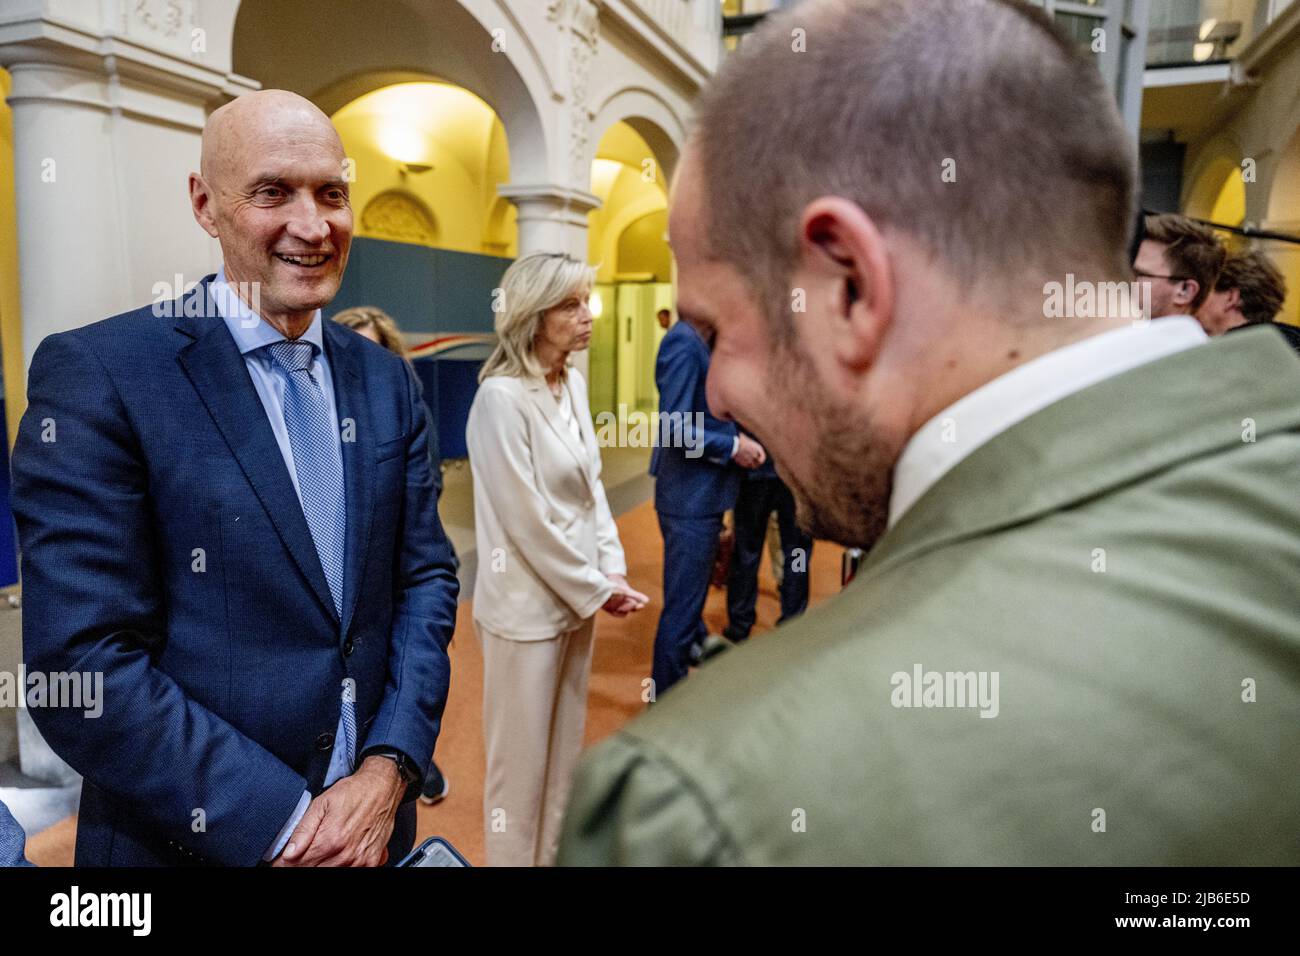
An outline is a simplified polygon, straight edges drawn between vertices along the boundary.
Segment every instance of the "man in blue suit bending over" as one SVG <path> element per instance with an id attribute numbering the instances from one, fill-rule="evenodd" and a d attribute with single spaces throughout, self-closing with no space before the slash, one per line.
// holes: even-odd
<path id="1" fill-rule="evenodd" d="M 102 673 L 102 715 L 61 708 L 33 709 L 33 717 L 53 748 L 84 776 L 75 859 L 79 865 L 257 864 L 372 865 L 400 860 L 414 842 L 414 801 L 438 733 L 449 682 L 448 643 L 454 626 L 457 582 L 436 507 L 426 422 L 415 377 L 400 358 L 320 315 L 341 284 L 353 229 L 342 144 L 326 116 L 299 95 L 273 90 L 246 95 L 213 112 L 203 133 L 201 172 L 189 178 L 196 221 L 221 244 L 224 268 L 181 297 L 44 339 L 31 362 L 28 404 L 14 453 L 14 504 L 23 552 L 24 650 L 27 671 Z"/>
<path id="2" fill-rule="evenodd" d="M 753 438 L 739 432 L 735 423 L 722 421 L 709 414 L 705 391 L 710 358 L 709 346 L 684 314 L 661 341 L 656 360 L 656 383 L 659 393 L 659 440 L 652 453 L 650 473 L 655 476 L 655 506 L 664 543 L 664 602 L 655 639 L 652 670 L 654 700 L 687 674 L 693 648 L 700 649 L 708 635 L 702 617 L 724 512 L 733 507 L 739 486 L 740 468 L 757 468 L 766 458 L 763 448 Z"/>

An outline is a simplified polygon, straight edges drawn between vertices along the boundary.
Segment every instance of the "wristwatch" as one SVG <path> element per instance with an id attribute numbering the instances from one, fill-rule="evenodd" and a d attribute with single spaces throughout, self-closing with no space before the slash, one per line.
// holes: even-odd
<path id="1" fill-rule="evenodd" d="M 395 761 L 399 772 L 407 786 L 422 780 L 424 775 L 421 770 L 406 754 L 395 748 L 380 746 L 368 750 L 361 754 L 363 758 L 375 755 L 385 757 Z"/>

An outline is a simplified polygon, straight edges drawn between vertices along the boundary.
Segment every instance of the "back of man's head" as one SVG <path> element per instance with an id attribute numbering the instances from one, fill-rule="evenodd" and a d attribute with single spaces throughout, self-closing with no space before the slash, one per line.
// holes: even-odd
<path id="1" fill-rule="evenodd" d="M 1252 250 L 1229 257 L 1223 267 L 1215 284 L 1215 292 L 1225 292 L 1235 289 L 1239 292 L 1239 309 L 1247 324 L 1272 323 L 1282 308 L 1286 295 L 1286 289 L 1284 277 L 1274 264 L 1259 251 Z"/>
<path id="2" fill-rule="evenodd" d="M 739 268 L 764 299 L 779 334 L 789 321 L 787 280 L 797 251 L 799 214 L 818 195 L 851 198 L 882 230 L 902 232 L 936 260 L 936 267 L 967 291 L 1008 308 L 1015 295 L 1074 274 L 1112 278 L 1129 276 L 1128 247 L 1135 216 L 1133 151 L 1110 93 L 1095 66 L 1038 9 L 1017 0 L 810 0 L 775 17 L 732 55 L 699 106 L 695 136 L 706 195 L 708 254 Z M 1032 297 L 1021 311 L 1042 318 L 1041 297 Z"/>
<path id="3" fill-rule="evenodd" d="M 1227 257 L 1226 249 L 1210 228 L 1181 215 L 1166 213 L 1146 217 L 1145 240 L 1164 245 L 1163 253 L 1172 276 L 1195 280 L 1200 288 L 1188 306 L 1188 311 L 1193 313 L 1202 306 L 1213 289 Z"/>

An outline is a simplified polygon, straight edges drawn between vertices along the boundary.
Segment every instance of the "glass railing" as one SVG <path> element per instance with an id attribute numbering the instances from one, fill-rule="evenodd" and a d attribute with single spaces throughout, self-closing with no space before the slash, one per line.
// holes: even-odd
<path id="1" fill-rule="evenodd" d="M 1291 1 L 1263 0 L 1152 0 L 1147 50 L 1147 66 L 1193 65 L 1232 60 L 1265 26 L 1271 13 L 1275 16 Z"/>
<path id="2" fill-rule="evenodd" d="M 722 12 L 719 0 L 629 0 L 630 5 L 640 9 L 644 15 L 652 19 L 683 48 L 687 50 L 710 72 L 717 68 L 721 52 Z"/>

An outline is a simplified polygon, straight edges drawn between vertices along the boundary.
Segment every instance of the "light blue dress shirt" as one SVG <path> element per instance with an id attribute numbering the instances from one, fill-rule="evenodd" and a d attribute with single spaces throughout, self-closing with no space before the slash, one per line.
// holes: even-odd
<path id="1" fill-rule="evenodd" d="M 287 382 L 286 374 L 265 349 L 266 345 L 285 340 L 285 336 L 253 311 L 226 281 L 224 264 L 210 286 L 210 293 L 242 356 L 255 389 L 266 413 L 301 505 L 301 494 L 283 411 L 283 398 Z M 298 340 L 310 342 L 316 346 L 315 359 L 310 373 L 322 390 L 332 419 L 336 453 L 342 462 L 341 437 L 331 369 L 324 349 L 321 311 L 317 309 L 308 328 Z M 356 755 L 347 751 L 343 719 L 341 715 L 335 738 L 335 745 L 324 783 L 325 788 L 352 772 Z M 305 790 L 295 810 L 265 855 L 264 860 L 272 860 L 280 853 L 310 804 L 311 794 Z M 342 692 L 344 700 L 355 693 L 346 680 Z"/>

